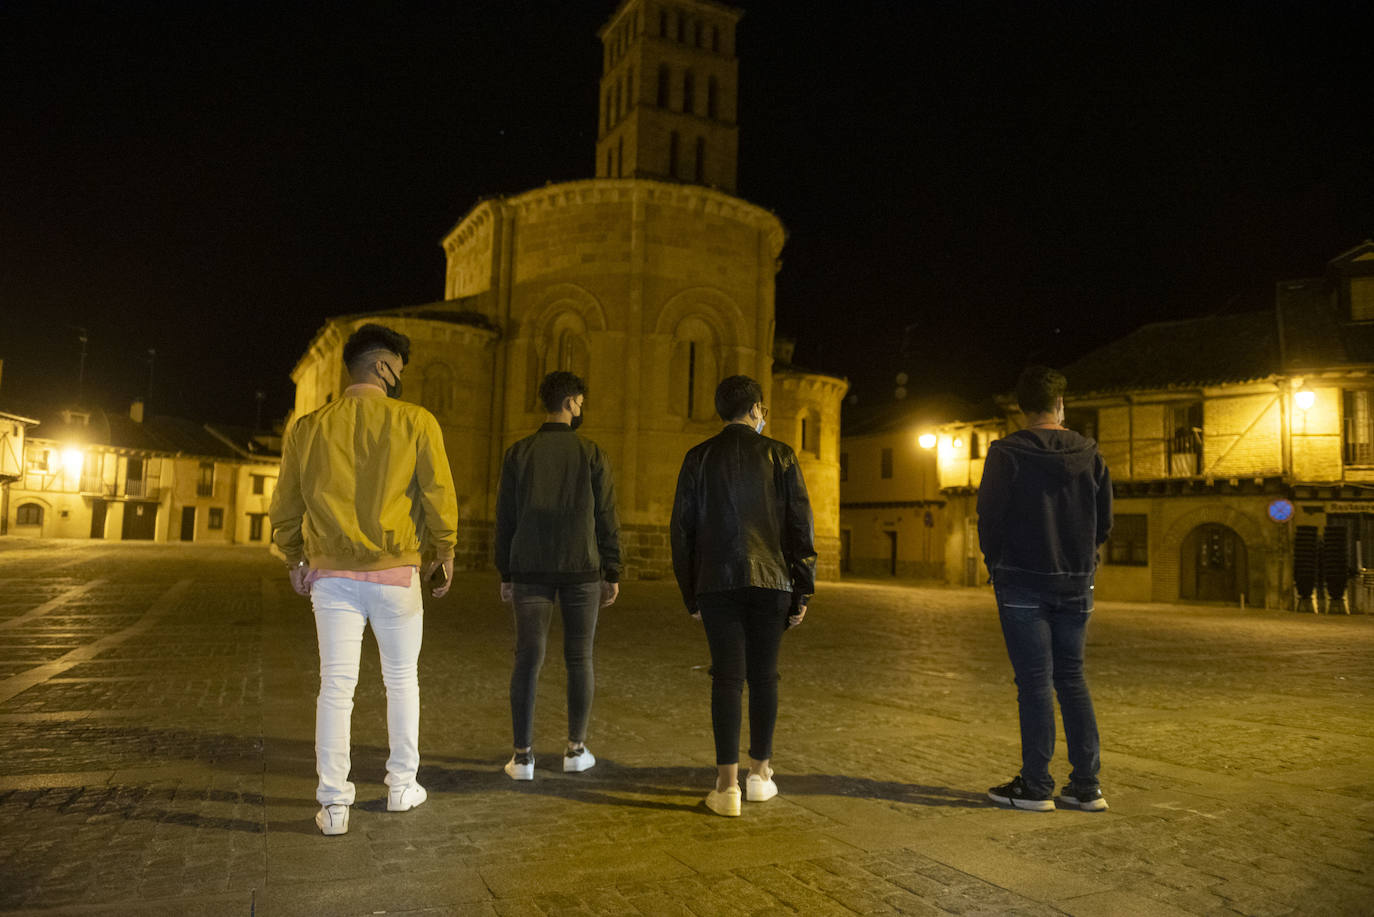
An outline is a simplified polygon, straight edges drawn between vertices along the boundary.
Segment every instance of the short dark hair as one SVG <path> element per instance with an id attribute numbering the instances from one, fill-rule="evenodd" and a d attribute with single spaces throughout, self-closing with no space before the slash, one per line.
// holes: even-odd
<path id="1" fill-rule="evenodd" d="M 546 375 L 539 386 L 539 396 L 544 406 L 549 413 L 559 412 L 566 398 L 585 394 L 586 387 L 584 381 L 574 373 L 566 371 L 555 371 Z"/>
<path id="2" fill-rule="evenodd" d="M 1057 401 L 1063 396 L 1067 386 L 1067 381 L 1064 375 L 1052 368 L 1041 365 L 1033 365 L 1025 368 L 1019 377 L 1016 387 L 1016 393 L 1018 404 L 1022 411 L 1029 414 L 1047 413 L 1053 410 Z"/>
<path id="3" fill-rule="evenodd" d="M 343 363 L 351 372 L 361 357 L 372 351 L 380 349 L 387 350 L 400 356 L 403 366 L 409 362 L 410 350 L 410 339 L 405 335 L 381 325 L 368 323 L 357 329 L 349 338 L 343 348 Z"/>
<path id="4" fill-rule="evenodd" d="M 743 375 L 733 375 L 719 382 L 715 395 L 715 407 L 722 420 L 733 421 L 747 414 L 752 405 L 763 402 L 763 394 L 760 384 L 750 377 Z"/>

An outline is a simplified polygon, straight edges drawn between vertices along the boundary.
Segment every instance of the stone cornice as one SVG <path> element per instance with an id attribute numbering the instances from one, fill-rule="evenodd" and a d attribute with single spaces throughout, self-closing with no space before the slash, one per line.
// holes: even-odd
<path id="1" fill-rule="evenodd" d="M 493 218 L 497 207 L 511 207 L 518 216 L 527 216 L 540 210 L 599 203 L 631 203 L 638 200 L 689 210 L 733 220 L 750 226 L 765 234 L 769 241 L 771 258 L 778 258 L 786 239 L 786 231 L 780 219 L 772 212 L 722 191 L 697 185 L 630 178 L 615 179 L 588 179 L 549 185 L 511 196 L 483 201 L 466 214 L 441 242 L 445 250 L 451 252 L 462 246 Z"/>
<path id="2" fill-rule="evenodd" d="M 849 383 L 847 379 L 830 375 L 794 369 L 785 369 L 775 368 L 773 372 L 775 383 L 783 382 L 785 388 L 794 388 L 807 394 L 815 394 L 830 390 L 839 399 L 849 390 Z"/>

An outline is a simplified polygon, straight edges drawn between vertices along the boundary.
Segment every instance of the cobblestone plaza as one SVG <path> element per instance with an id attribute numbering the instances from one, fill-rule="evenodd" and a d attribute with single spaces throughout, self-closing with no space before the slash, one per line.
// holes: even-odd
<path id="1" fill-rule="evenodd" d="M 313 721 L 318 662 L 308 601 L 291 593 L 280 565 L 258 549 L 5 540 L 0 554 L 0 912 L 28 914 L 943 914 L 1370 914 L 1374 891 L 1374 618 L 1309 616 L 1223 607 L 1101 604 L 1089 632 L 1088 669 L 1103 737 L 1105 813 L 1006 811 L 986 802 L 985 789 L 1015 774 L 1018 761 L 1015 690 L 988 592 L 868 583 L 824 584 L 804 627 L 785 637 L 776 760 L 781 797 L 723 820 L 699 803 L 713 777 L 706 642 L 667 582 L 629 582 L 598 628 L 597 697 L 588 743 L 600 761 L 589 773 L 564 775 L 558 767 L 564 724 L 562 657 L 551 649 L 541 682 L 536 724 L 536 780 L 514 785 L 499 769 L 509 754 L 510 626 L 492 575 L 462 575 L 446 599 L 428 602 L 422 669 L 421 776 L 430 800 L 412 813 L 386 813 L 384 699 L 374 643 L 367 639 L 353 725 L 356 804 L 348 835 L 324 839 L 314 827 Z M 1061 741 L 1054 776 L 1067 777 Z"/>

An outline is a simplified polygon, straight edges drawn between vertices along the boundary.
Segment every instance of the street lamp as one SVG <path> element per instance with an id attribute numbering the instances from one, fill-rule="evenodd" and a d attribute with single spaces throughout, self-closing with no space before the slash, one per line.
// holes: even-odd
<path id="1" fill-rule="evenodd" d="M 1296 406 L 1302 411 L 1306 412 L 1311 409 L 1315 401 L 1315 393 L 1309 389 L 1305 388 L 1295 393 L 1294 398 Z"/>
<path id="2" fill-rule="evenodd" d="M 918 439 L 918 443 L 921 448 L 928 450 L 935 447 L 937 439 L 935 434 L 927 432 L 919 435 Z"/>
<path id="3" fill-rule="evenodd" d="M 70 475 L 76 475 L 82 470 L 84 459 L 84 453 L 79 447 L 71 446 L 64 449 L 61 454 L 61 460 L 64 470 Z"/>

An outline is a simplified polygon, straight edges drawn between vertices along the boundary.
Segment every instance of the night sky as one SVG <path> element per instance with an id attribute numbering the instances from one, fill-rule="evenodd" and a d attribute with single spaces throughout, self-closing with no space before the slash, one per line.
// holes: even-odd
<path id="1" fill-rule="evenodd" d="M 740 196 L 777 212 L 790 232 L 778 281 L 778 331 L 798 338 L 797 363 L 850 377 L 862 405 L 891 398 L 895 372 L 909 372 L 914 393 L 950 392 L 973 399 L 1007 388 L 1026 358 L 1063 363 L 1148 321 L 1269 307 L 1276 280 L 1319 274 L 1326 261 L 1374 234 L 1374 126 L 1366 2 L 983 3 L 979 2 L 742 2 Z M 204 420 L 253 422 L 256 390 L 267 392 L 266 417 L 281 417 L 292 404 L 289 371 L 326 316 L 434 301 L 443 296 L 442 237 L 479 198 L 593 175 L 600 45 L 594 34 L 616 2 L 272 3 L 4 0 L 0 15 L 0 406 L 75 398 L 79 327 L 88 330 L 87 396 L 119 406 L 148 389 L 148 348 L 155 349 L 152 410 Z"/>

